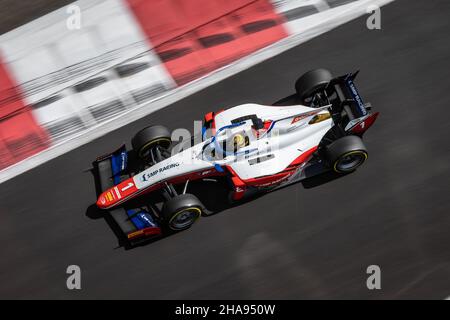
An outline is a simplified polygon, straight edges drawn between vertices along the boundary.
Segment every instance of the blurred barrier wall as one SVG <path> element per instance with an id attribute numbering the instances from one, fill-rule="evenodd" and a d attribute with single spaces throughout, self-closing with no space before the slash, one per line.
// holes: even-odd
<path id="1" fill-rule="evenodd" d="M 252 54 L 294 36 L 309 32 L 315 27 L 329 21 L 337 25 L 351 18 L 350 12 L 358 7 L 358 15 L 362 14 L 363 6 L 372 3 L 386 4 L 389 0 L 153 0 L 81 0 L 73 3 L 81 9 L 81 29 L 68 29 L 67 21 L 71 14 L 65 7 L 1 36 L 0 41 L 0 171 L 0 182 L 41 163 L 53 156 L 44 157 L 40 160 L 35 156 L 19 169 L 9 170 L 16 164 L 44 150 L 66 145 L 62 152 L 70 150 L 67 146 L 69 140 L 89 141 L 79 138 L 94 129 L 139 108 L 146 108 L 144 115 L 156 110 L 156 102 L 164 97 L 171 96 L 180 98 L 192 92 L 189 85 L 201 78 L 207 81 L 212 73 L 241 59 L 252 59 Z M 281 52 L 267 49 L 266 57 Z M 283 50 L 289 48 L 284 44 Z"/>
<path id="2" fill-rule="evenodd" d="M 229 0 L 225 1 L 217 0 L 213 1 L 195 0 L 176 1 L 158 0 L 151 1 L 137 0 L 128 0 L 130 6 L 147 37 L 153 45 L 155 50 L 178 85 L 182 85 L 219 68 L 248 54 L 288 36 L 283 26 L 284 18 L 276 13 L 271 3 L 267 0 Z"/>
<path id="3" fill-rule="evenodd" d="M 2 62 L 2 58 L 0 55 L 0 169 L 3 169 L 34 154 L 44 150 L 49 146 L 50 140 L 44 129 L 36 122 L 33 116 L 31 107 L 26 104 L 22 96 L 20 87 L 15 82 L 7 69 L 7 66 Z"/>

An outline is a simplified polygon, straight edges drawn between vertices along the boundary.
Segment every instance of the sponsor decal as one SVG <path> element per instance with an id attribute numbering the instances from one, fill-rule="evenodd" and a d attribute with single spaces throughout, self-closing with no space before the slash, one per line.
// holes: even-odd
<path id="1" fill-rule="evenodd" d="M 212 171 L 213 170 L 208 170 L 201 172 L 199 175 L 203 176 L 206 175 L 210 174 Z"/>
<path id="2" fill-rule="evenodd" d="M 298 116 L 294 117 L 291 123 L 292 124 L 296 123 L 301 120 L 307 117 L 306 115 L 300 115 L 302 116 Z"/>
<path id="3" fill-rule="evenodd" d="M 180 165 L 179 163 L 173 163 L 158 169 L 151 172 L 147 172 L 145 173 L 141 176 L 141 180 L 144 182 L 146 182 L 151 178 L 157 175 L 157 174 L 161 174 L 163 172 L 171 169 Z"/>
<path id="4" fill-rule="evenodd" d="M 145 233 L 144 232 L 143 230 L 139 230 L 128 234 L 127 237 L 129 239 L 136 237 Z"/>
<path id="5" fill-rule="evenodd" d="M 103 206 L 106 202 L 106 200 L 104 196 L 101 196 L 100 198 L 100 202 Z"/>
<path id="6" fill-rule="evenodd" d="M 367 114 L 367 110 L 365 109 L 364 104 L 352 80 L 350 78 L 347 82 L 349 88 L 354 99 L 357 103 L 359 109 L 362 115 L 364 116 Z"/>
<path id="7" fill-rule="evenodd" d="M 307 112 L 294 117 L 291 123 L 292 124 L 293 124 L 299 121 L 314 115 L 323 110 L 315 110 L 313 111 Z"/>
<path id="8" fill-rule="evenodd" d="M 109 202 L 110 201 L 111 201 L 115 199 L 114 194 L 110 191 L 108 191 L 106 195 L 106 196 Z"/>
<path id="9" fill-rule="evenodd" d="M 289 174 L 273 181 L 272 181 L 265 183 L 259 184 L 256 186 L 262 188 L 271 187 L 280 184 L 284 181 L 288 179 L 293 173 L 292 173 L 290 174 Z"/>
<path id="10" fill-rule="evenodd" d="M 124 171 L 126 167 L 127 163 L 127 153 L 128 152 L 125 151 L 121 152 L 121 171 Z"/>
<path id="11" fill-rule="evenodd" d="M 153 226 L 154 226 L 153 222 L 143 213 L 141 212 L 138 214 L 141 219 L 145 221 L 148 225 Z"/>

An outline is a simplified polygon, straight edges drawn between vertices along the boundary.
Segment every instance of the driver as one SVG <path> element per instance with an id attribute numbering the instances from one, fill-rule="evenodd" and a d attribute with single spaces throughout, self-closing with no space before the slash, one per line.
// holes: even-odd
<path id="1" fill-rule="evenodd" d="M 244 147 L 248 146 L 250 142 L 249 139 L 249 137 L 243 133 L 237 133 L 233 135 L 229 141 L 231 142 L 231 146 L 235 152 Z"/>
<path id="2" fill-rule="evenodd" d="M 239 149 L 246 146 L 246 138 L 242 133 L 238 133 L 234 135 L 233 140 L 233 145 L 235 149 Z"/>

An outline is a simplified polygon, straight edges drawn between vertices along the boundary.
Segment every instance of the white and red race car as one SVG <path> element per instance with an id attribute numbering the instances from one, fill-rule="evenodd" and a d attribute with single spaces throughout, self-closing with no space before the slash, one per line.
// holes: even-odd
<path id="1" fill-rule="evenodd" d="M 207 211 L 198 198 L 187 192 L 189 181 L 225 177 L 229 181 L 231 201 L 238 201 L 260 192 L 267 192 L 302 180 L 310 176 L 328 171 L 343 173 L 352 172 L 366 160 L 368 155 L 361 136 L 374 122 L 378 114 L 372 112 L 370 104 L 364 104 L 353 82 L 357 73 L 334 78 L 328 70 L 318 69 L 305 74 L 296 81 L 296 93 L 269 106 L 254 104 L 244 104 L 219 112 L 206 114 L 203 124 L 202 137 L 199 143 L 182 148 L 173 148 L 170 132 L 164 126 L 150 126 L 138 132 L 132 140 L 133 150 L 128 152 L 124 147 L 110 154 L 97 159 L 93 164 L 98 173 L 100 189 L 97 206 L 102 209 L 108 209 L 129 239 L 161 234 L 163 230 L 182 230 L 188 228 Z M 159 192 L 166 198 L 162 209 L 126 207 L 129 200 L 145 194 Z M 139 162 L 130 168 L 126 161 L 132 151 L 137 157 Z M 312 167 L 316 169 L 307 171 Z"/>

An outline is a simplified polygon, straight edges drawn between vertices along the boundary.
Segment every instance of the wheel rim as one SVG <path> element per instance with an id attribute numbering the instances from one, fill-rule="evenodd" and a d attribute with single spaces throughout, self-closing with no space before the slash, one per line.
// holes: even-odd
<path id="1" fill-rule="evenodd" d="M 335 164 L 335 170 L 339 172 L 347 172 L 355 170 L 358 167 L 367 159 L 367 155 L 365 152 L 359 151 L 356 151 L 345 154 L 338 159 Z"/>
<path id="2" fill-rule="evenodd" d="M 200 215 L 202 211 L 198 208 L 189 208 L 180 211 L 173 216 L 169 223 L 170 228 L 174 230 L 179 230 L 184 229 L 188 227 L 193 224 Z"/>

